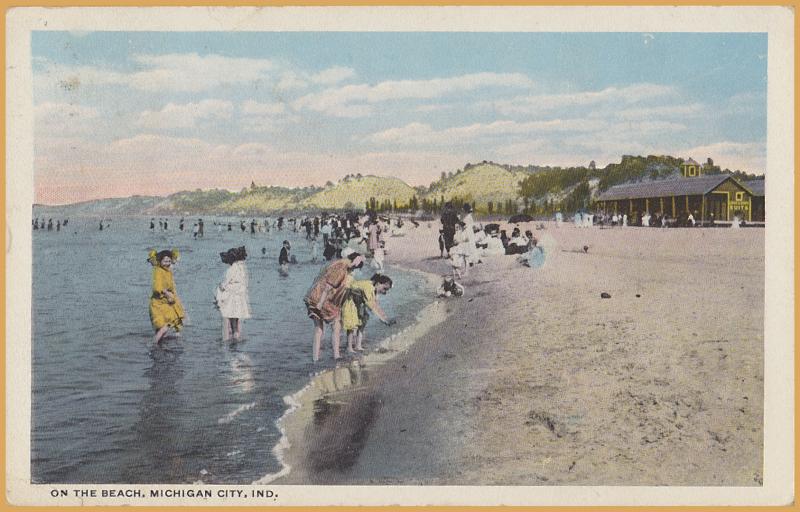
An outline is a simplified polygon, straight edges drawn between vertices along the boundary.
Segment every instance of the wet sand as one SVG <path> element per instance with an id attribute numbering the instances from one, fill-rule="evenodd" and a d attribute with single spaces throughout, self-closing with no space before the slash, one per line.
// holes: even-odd
<path id="1" fill-rule="evenodd" d="M 586 229 L 548 226 L 535 234 L 555 242 L 542 269 L 522 267 L 513 256 L 496 256 L 473 268 L 464 280 L 465 297 L 439 301 L 425 323 L 386 343 L 391 352 L 370 355 L 361 364 L 340 368 L 338 382 L 316 385 L 285 424 L 291 448 L 284 454 L 292 472 L 275 483 L 344 484 L 512 485 L 761 485 L 763 458 L 763 363 L 764 229 Z M 437 259 L 436 222 L 412 231 L 406 237 L 388 239 L 389 260 L 410 268 L 441 275 L 450 269 L 446 261 Z"/>

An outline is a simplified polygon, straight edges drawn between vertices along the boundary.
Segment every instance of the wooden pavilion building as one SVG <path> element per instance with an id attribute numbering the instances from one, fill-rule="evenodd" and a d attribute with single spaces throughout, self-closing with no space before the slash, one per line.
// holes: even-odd
<path id="1" fill-rule="evenodd" d="M 753 180 L 741 182 L 741 183 L 753 193 L 751 215 L 753 222 L 765 222 L 765 179 Z"/>
<path id="2" fill-rule="evenodd" d="M 712 219 L 716 221 L 731 221 L 736 216 L 745 221 L 763 221 L 763 202 L 759 213 L 754 218 L 754 199 L 755 195 L 752 190 L 729 175 L 703 175 L 703 167 L 690 159 L 682 164 L 682 175 L 679 177 L 616 185 L 601 193 L 596 202 L 599 208 L 609 213 L 627 214 L 635 224 L 645 212 L 659 214 L 674 218 L 692 213 L 696 222 L 706 222 Z"/>

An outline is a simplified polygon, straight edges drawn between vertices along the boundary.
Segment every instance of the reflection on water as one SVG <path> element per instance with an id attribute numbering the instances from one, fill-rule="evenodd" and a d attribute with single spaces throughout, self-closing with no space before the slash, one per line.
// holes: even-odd
<path id="1" fill-rule="evenodd" d="M 274 422 L 287 410 L 283 398 L 305 386 L 311 373 L 334 366 L 329 357 L 317 366 L 310 362 L 313 325 L 307 316 L 301 299 L 323 263 L 310 263 L 311 253 L 301 236 L 287 232 L 251 235 L 234 232 L 207 230 L 204 239 L 193 240 L 189 232 L 150 232 L 148 219 L 117 219 L 101 233 L 95 220 L 70 219 L 70 232 L 33 234 L 33 340 L 31 478 L 36 483 L 192 482 L 249 483 L 281 468 L 271 451 L 281 436 Z M 174 271 L 177 290 L 190 319 L 181 339 L 170 339 L 162 348 L 151 348 L 152 330 L 148 314 L 151 268 L 146 259 L 149 248 L 178 248 L 182 256 Z M 213 304 L 213 290 L 226 271 L 218 253 L 244 243 L 251 257 L 248 261 L 252 318 L 243 323 L 243 341 L 234 344 L 221 342 L 221 319 Z M 431 294 L 421 277 L 387 268 L 395 283 L 392 293 L 380 298 L 386 311 L 401 321 L 394 331 L 374 321 L 367 328 L 368 340 L 382 339 L 411 321 Z M 356 388 L 363 377 L 358 368 L 346 365 L 331 373 L 325 389 Z M 278 274 L 277 257 L 282 239 L 290 239 L 299 262 L 284 277 Z M 259 256 L 263 246 L 268 257 Z M 368 270 L 358 278 L 369 278 Z"/>
<path id="2" fill-rule="evenodd" d="M 178 391 L 184 372 L 180 359 L 183 349 L 179 344 L 168 347 L 155 347 L 149 353 L 153 363 L 144 373 L 148 386 L 139 405 L 139 419 L 133 427 L 135 435 L 133 444 L 140 447 L 142 463 L 130 469 L 126 480 L 137 483 L 155 483 L 161 481 L 172 481 L 184 471 L 181 455 L 182 435 L 176 412 L 184 410 L 186 406 L 184 398 Z M 149 467 L 140 467 L 144 462 Z"/>

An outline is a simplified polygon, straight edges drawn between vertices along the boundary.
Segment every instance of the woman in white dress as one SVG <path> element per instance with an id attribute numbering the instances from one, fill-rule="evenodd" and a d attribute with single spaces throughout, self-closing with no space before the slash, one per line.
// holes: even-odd
<path id="1" fill-rule="evenodd" d="M 225 274 L 224 280 L 219 284 L 215 291 L 216 304 L 220 311 L 223 322 L 223 340 L 228 341 L 232 335 L 238 341 L 241 337 L 241 331 L 242 321 L 250 317 L 248 289 L 248 273 L 245 262 L 247 256 L 245 246 L 231 249 L 220 254 L 222 261 L 230 265 Z"/>
<path id="2" fill-rule="evenodd" d="M 479 259 L 476 243 L 476 235 L 474 231 L 474 227 L 475 223 L 472 214 L 472 208 L 468 203 L 464 203 L 463 208 L 464 213 L 462 219 L 464 235 L 466 239 L 466 245 L 461 249 L 466 259 L 466 265 L 471 266 L 477 263 Z"/>

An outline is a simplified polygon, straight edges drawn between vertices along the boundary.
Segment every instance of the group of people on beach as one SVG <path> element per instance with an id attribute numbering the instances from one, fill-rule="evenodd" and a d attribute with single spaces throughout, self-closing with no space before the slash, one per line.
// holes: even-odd
<path id="1" fill-rule="evenodd" d="M 463 287 L 456 280 L 467 275 L 470 267 L 483 262 L 486 257 L 502 255 L 528 255 L 523 261 L 530 266 L 541 266 L 544 254 L 544 248 L 538 245 L 538 240 L 529 229 L 523 235 L 518 227 L 514 227 L 511 236 L 496 223 L 492 223 L 485 226 L 475 222 L 471 205 L 467 203 L 463 204 L 460 217 L 450 201 L 444 204 L 440 219 L 441 225 L 439 232 L 439 249 L 441 258 L 449 258 L 452 271 L 452 276 L 446 276 L 439 293 L 442 297 L 463 293 Z"/>
<path id="2" fill-rule="evenodd" d="M 313 361 L 318 362 L 325 325 L 329 325 L 332 331 L 333 359 L 340 359 L 341 330 L 347 334 L 347 353 L 363 352 L 364 331 L 371 312 L 386 325 L 394 324 L 381 307 L 377 296 L 386 294 L 393 286 L 392 279 L 383 273 L 383 245 L 381 237 L 380 223 L 375 214 L 370 214 L 363 223 L 358 223 L 364 235 L 363 241 L 367 246 L 367 255 L 372 258 L 372 265 L 379 270 L 368 279 L 356 280 L 353 276 L 354 271 L 363 267 L 367 257 L 349 247 L 343 247 L 332 257 L 325 257 L 329 261 L 321 270 L 303 299 L 309 316 L 315 325 L 312 345 Z M 154 343 L 158 345 L 171 330 L 179 334 L 184 325 L 185 311 L 176 290 L 172 269 L 181 254 L 174 250 L 151 250 L 147 258 L 153 268 L 150 302 L 150 319 L 155 332 Z M 240 339 L 242 335 L 242 321 L 251 317 L 248 290 L 248 273 L 245 261 L 248 255 L 243 245 L 220 253 L 221 261 L 229 266 L 224 277 L 214 291 L 215 305 L 219 309 L 223 325 L 222 340 Z M 296 260 L 291 253 L 291 242 L 283 240 L 278 261 L 282 273 L 288 272 L 288 265 Z M 327 225 L 334 229 L 333 221 L 321 224 Z"/>

